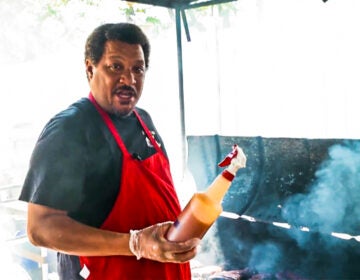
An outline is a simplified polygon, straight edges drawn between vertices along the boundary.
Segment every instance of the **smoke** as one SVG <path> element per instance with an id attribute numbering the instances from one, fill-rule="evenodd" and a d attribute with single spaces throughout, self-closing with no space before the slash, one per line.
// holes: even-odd
<path id="1" fill-rule="evenodd" d="M 273 273 L 282 256 L 282 252 L 280 248 L 281 247 L 276 244 L 270 243 L 265 243 L 254 247 L 251 253 L 251 257 L 248 264 L 250 268 L 254 268 L 258 271 L 265 271 L 269 273 Z"/>
<path id="2" fill-rule="evenodd" d="M 304 194 L 297 194 L 290 197 L 283 206 L 282 211 L 282 215 L 289 224 L 308 227 L 311 232 L 317 232 L 325 236 L 329 235 L 333 232 L 347 233 L 353 235 L 359 235 L 360 199 L 360 142 L 346 142 L 340 145 L 335 145 L 329 148 L 329 156 L 328 160 L 324 161 L 315 174 L 315 181 L 309 188 L 308 193 Z M 289 231 L 302 248 L 307 248 L 309 241 L 305 234 L 298 234 L 297 232 Z M 334 238 L 329 238 L 324 249 L 334 250 L 333 246 L 336 242 Z"/>
<path id="3" fill-rule="evenodd" d="M 238 143 L 244 141 L 244 149 L 249 155 L 249 163 L 244 173 L 240 177 L 239 190 L 232 188 L 223 203 L 225 215 L 217 221 L 219 244 L 222 250 L 224 270 L 228 271 L 247 268 L 254 269 L 261 274 L 269 274 L 276 278 L 278 273 L 291 273 L 292 278 L 286 277 L 281 279 L 359 279 L 360 268 L 357 264 L 360 254 L 360 140 L 332 139 L 327 140 L 317 139 L 262 139 L 263 146 L 258 145 L 258 139 L 252 138 L 229 139 L 225 138 L 227 142 Z M 210 164 L 203 167 L 204 173 L 197 161 L 202 162 L 213 146 L 208 143 L 215 138 L 210 138 L 192 143 L 189 147 L 199 146 L 203 148 L 199 151 L 193 148 L 192 167 L 196 182 L 201 182 L 203 176 L 212 177 L 214 172 Z M 245 212 L 241 210 L 247 199 L 251 199 L 251 203 Z M 256 193 L 249 191 L 242 186 L 255 186 Z M 292 178 L 285 186 L 281 178 Z M 211 159 L 205 161 L 211 163 Z"/>
<path id="4" fill-rule="evenodd" d="M 252 247 L 249 260 L 247 265 L 261 272 L 274 274 L 278 271 L 290 271 L 295 272 L 299 275 L 309 275 L 313 277 L 325 278 L 330 275 L 334 277 L 358 275 L 357 265 L 352 265 L 353 261 L 359 253 L 360 243 L 352 238 L 360 234 L 360 142 L 346 141 L 342 144 L 337 144 L 328 149 L 328 159 L 322 162 L 315 174 L 315 180 L 307 187 L 307 192 L 290 196 L 282 206 L 281 214 L 289 228 L 280 229 L 277 224 L 266 222 L 273 225 L 268 228 L 277 239 L 266 239 Z M 299 250 L 283 238 L 283 234 L 298 245 Z M 341 233 L 337 236 L 331 233 Z M 342 234 L 346 237 L 341 239 Z"/>

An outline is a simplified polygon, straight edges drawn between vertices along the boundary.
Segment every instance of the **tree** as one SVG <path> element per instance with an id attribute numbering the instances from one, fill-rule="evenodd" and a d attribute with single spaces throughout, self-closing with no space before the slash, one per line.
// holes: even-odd
<path id="1" fill-rule="evenodd" d="M 40 54 L 56 51 L 67 44 L 82 44 L 85 39 L 84 34 L 88 34 L 98 23 L 113 21 L 123 21 L 132 22 L 142 26 L 151 26 L 155 34 L 160 34 L 163 29 L 173 28 L 174 24 L 174 13 L 173 9 L 167 9 L 150 5 L 140 4 L 126 1 L 94 0 L 21 0 L 17 1 L 0 1 L 0 17 L 2 18 L 0 38 L 2 43 L 0 47 L 0 63 L 11 63 L 32 60 Z M 214 13 L 224 16 L 224 21 L 229 14 L 236 11 L 235 5 L 229 3 L 220 5 L 204 7 L 193 10 L 186 10 L 190 24 L 194 28 L 206 30 L 199 17 L 213 17 Z"/>

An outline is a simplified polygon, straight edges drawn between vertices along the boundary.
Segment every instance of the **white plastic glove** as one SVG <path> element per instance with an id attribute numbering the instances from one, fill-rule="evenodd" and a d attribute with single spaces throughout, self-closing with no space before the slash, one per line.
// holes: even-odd
<path id="1" fill-rule="evenodd" d="M 171 242 L 166 239 L 166 233 L 173 222 L 165 222 L 163 223 L 159 223 L 140 230 L 130 230 L 129 249 L 138 259 L 144 258 L 162 262 L 169 262 L 178 263 L 187 262 L 195 256 L 197 252 L 197 246 L 201 239 L 195 238 L 182 242 Z"/>

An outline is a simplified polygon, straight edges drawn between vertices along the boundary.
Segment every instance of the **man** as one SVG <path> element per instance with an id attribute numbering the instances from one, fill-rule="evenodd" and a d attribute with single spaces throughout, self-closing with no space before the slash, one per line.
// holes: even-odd
<path id="1" fill-rule="evenodd" d="M 135 107 L 141 95 L 146 71 L 149 65 L 150 46 L 148 40 L 139 27 L 128 23 L 105 24 L 96 28 L 87 40 L 85 50 L 85 68 L 91 91 L 88 98 L 83 98 L 58 114 L 47 123 L 39 138 L 32 155 L 29 170 L 25 180 L 20 199 L 28 202 L 28 238 L 34 245 L 46 247 L 58 251 L 58 273 L 62 279 L 191 279 L 190 270 L 188 261 L 195 256 L 199 239 L 192 239 L 185 242 L 168 242 L 165 235 L 172 222 L 181 211 L 170 173 L 169 163 L 163 143 L 146 111 Z"/>

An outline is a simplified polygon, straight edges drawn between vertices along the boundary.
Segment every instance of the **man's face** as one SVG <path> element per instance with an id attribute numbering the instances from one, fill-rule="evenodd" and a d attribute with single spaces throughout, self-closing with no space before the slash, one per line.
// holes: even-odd
<path id="1" fill-rule="evenodd" d="M 140 44 L 130 44 L 119 41 L 106 41 L 103 55 L 96 67 L 88 58 L 86 61 L 86 70 L 89 80 L 90 88 L 93 95 L 97 102 L 105 111 L 119 115 L 128 115 L 133 109 L 137 103 L 141 95 L 145 76 L 145 58 Z"/>

